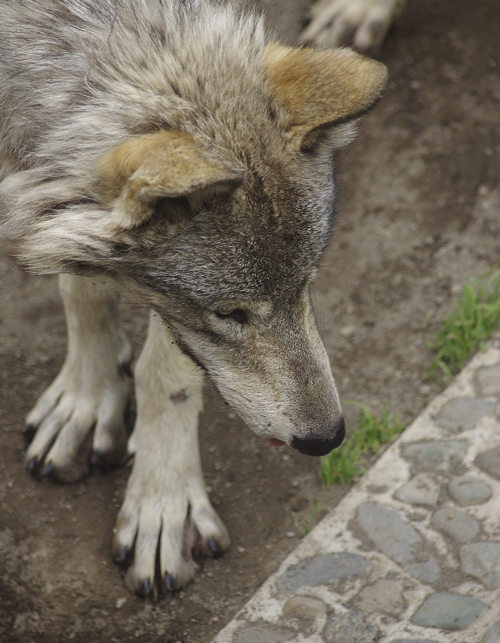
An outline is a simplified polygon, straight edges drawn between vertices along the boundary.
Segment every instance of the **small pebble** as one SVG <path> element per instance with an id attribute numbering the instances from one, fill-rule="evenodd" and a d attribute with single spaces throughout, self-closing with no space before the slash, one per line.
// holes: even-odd
<path id="1" fill-rule="evenodd" d="M 279 587 L 286 593 L 293 593 L 303 586 L 314 586 L 344 579 L 357 577 L 365 575 L 372 568 L 372 563 L 361 555 L 351 553 L 342 552 L 338 553 L 326 554 L 307 559 L 289 568 L 279 579 Z"/>
<path id="2" fill-rule="evenodd" d="M 484 611 L 488 607 L 485 603 L 475 598 L 454 593 L 448 592 L 437 592 L 429 596 L 412 618 L 412 622 L 417 625 L 429 627 L 436 627 L 451 630 L 461 630 L 466 628 L 472 624 Z"/>
<path id="3" fill-rule="evenodd" d="M 342 337 L 347 338 L 351 337 L 355 332 L 355 327 L 351 325 L 347 325 L 347 326 L 342 327 L 339 332 Z"/>
<path id="4" fill-rule="evenodd" d="M 476 372 L 476 381 L 478 388 L 483 396 L 487 397 L 500 395 L 500 364 L 496 364 L 494 365 L 481 368 Z"/>
<path id="5" fill-rule="evenodd" d="M 376 626 L 366 622 L 363 613 L 358 611 L 349 611 L 349 612 L 333 617 L 329 620 L 322 635 L 326 643 L 375 643 L 379 638 L 380 632 Z"/>
<path id="6" fill-rule="evenodd" d="M 481 542 L 462 546 L 460 552 L 461 571 L 478 579 L 489 589 L 493 590 L 500 588 L 500 544 L 495 542 Z"/>
<path id="7" fill-rule="evenodd" d="M 452 507 L 443 507 L 434 513 L 431 521 L 432 527 L 459 542 L 464 542 L 473 538 L 479 534 L 481 528 L 479 523 L 472 517 Z"/>
<path id="8" fill-rule="evenodd" d="M 376 582 L 374 585 L 366 587 L 361 591 L 355 605 L 361 612 L 378 614 L 382 612 L 390 615 L 397 616 L 405 609 L 406 605 L 403 597 L 401 584 L 393 580 L 382 579 Z"/>
<path id="9" fill-rule="evenodd" d="M 476 425 L 480 418 L 486 415 L 492 415 L 496 407 L 496 403 L 492 401 L 468 397 L 457 397 L 447 402 L 435 417 L 435 423 L 444 428 L 454 432 L 458 432 L 470 429 Z"/>
<path id="10" fill-rule="evenodd" d="M 435 471 L 439 470 L 450 471 L 457 467 L 463 459 L 467 451 L 467 443 L 463 441 L 436 441 L 432 440 L 407 444 L 403 446 L 402 451 L 403 457 L 411 462 L 415 467 L 430 471 Z"/>
<path id="11" fill-rule="evenodd" d="M 426 544 L 419 534 L 400 512 L 389 506 L 375 503 L 363 503 L 357 513 L 357 522 L 379 549 L 395 561 L 403 566 L 403 569 L 416 578 L 427 583 L 432 583 L 438 580 L 440 573 L 440 569 L 436 560 L 431 556 L 422 561 L 419 556 L 419 549 Z"/>
<path id="12" fill-rule="evenodd" d="M 436 506 L 439 498 L 440 487 L 429 475 L 421 473 L 416 476 L 402 487 L 395 493 L 395 497 L 409 504 L 420 505 Z"/>
<path id="13" fill-rule="evenodd" d="M 453 500 L 458 504 L 464 506 L 480 504 L 485 502 L 490 499 L 492 492 L 491 487 L 480 479 L 470 476 L 466 476 L 454 477 L 448 486 L 448 491 Z"/>
<path id="14" fill-rule="evenodd" d="M 319 617 L 326 616 L 327 609 L 325 604 L 319 600 L 302 596 L 297 596 L 290 599 L 283 608 L 283 612 L 289 615 L 313 620 Z"/>
<path id="15" fill-rule="evenodd" d="M 500 446 L 491 449 L 477 455 L 474 463 L 482 470 L 494 477 L 500 480 Z"/>

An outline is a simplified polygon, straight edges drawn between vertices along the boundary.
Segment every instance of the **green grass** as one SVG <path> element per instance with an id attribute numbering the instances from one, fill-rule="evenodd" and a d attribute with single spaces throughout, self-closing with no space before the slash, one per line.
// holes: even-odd
<path id="1" fill-rule="evenodd" d="M 360 407 L 359 427 L 353 434 L 346 438 L 342 446 L 321 459 L 320 477 L 327 486 L 336 483 L 346 485 L 355 481 L 364 473 L 366 457 L 377 453 L 381 446 L 389 442 L 393 436 L 402 432 L 406 426 L 400 421 L 399 416 L 390 415 L 388 405 L 383 405 L 380 417 L 374 415 L 366 406 L 356 403 L 350 403 Z"/>
<path id="2" fill-rule="evenodd" d="M 306 523 L 303 527 L 298 527 L 304 536 L 308 534 L 311 530 L 314 523 L 315 517 L 316 519 L 317 514 L 325 514 L 328 510 L 321 504 L 321 500 L 317 500 L 308 519 Z"/>
<path id="3" fill-rule="evenodd" d="M 443 320 L 441 328 L 434 335 L 429 347 L 436 352 L 436 356 L 429 368 L 429 375 L 434 375 L 441 371 L 447 380 L 457 373 L 469 358 L 491 335 L 500 325 L 500 268 L 496 267 L 487 272 L 481 279 L 471 282 L 465 287 L 461 297 L 456 303 L 451 313 Z"/>
<path id="4" fill-rule="evenodd" d="M 435 351 L 436 356 L 429 368 L 429 376 L 441 372 L 447 380 L 460 370 L 473 353 L 483 346 L 484 342 L 500 327 L 500 267 L 494 267 L 481 278 L 468 284 L 449 315 L 443 321 L 440 329 L 435 333 L 429 347 Z M 360 407 L 359 429 L 345 440 L 341 447 L 321 459 L 320 477 L 327 486 L 336 483 L 347 485 L 358 479 L 364 472 L 367 458 L 375 453 L 395 435 L 401 432 L 405 427 L 398 416 L 394 417 L 389 413 L 387 405 L 383 407 L 381 416 L 377 417 L 366 407 L 360 404 L 352 403 Z M 309 522 L 311 525 L 317 510 L 315 506 Z"/>

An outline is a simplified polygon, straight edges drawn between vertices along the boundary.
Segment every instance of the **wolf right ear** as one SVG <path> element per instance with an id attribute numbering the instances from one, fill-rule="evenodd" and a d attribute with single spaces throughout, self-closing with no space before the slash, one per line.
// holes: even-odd
<path id="1" fill-rule="evenodd" d="M 383 64 L 364 57 L 349 49 L 317 50 L 309 48 L 298 49 L 271 42 L 266 46 L 265 55 L 266 74 L 271 84 L 274 98 L 287 112 L 290 126 L 300 149 L 305 149 L 318 131 L 354 120 L 365 112 L 379 99 L 387 81 L 387 69 Z"/>
<path id="2" fill-rule="evenodd" d="M 136 227 L 151 217 L 155 201 L 163 197 L 170 198 L 204 196 L 233 189 L 243 183 L 242 173 L 219 161 L 209 158 L 206 152 L 187 133 L 161 130 L 126 142 L 106 154 L 100 161 L 99 166 L 104 192 L 104 198 L 109 201 L 116 200 L 113 217 L 119 226 L 126 229 Z"/>

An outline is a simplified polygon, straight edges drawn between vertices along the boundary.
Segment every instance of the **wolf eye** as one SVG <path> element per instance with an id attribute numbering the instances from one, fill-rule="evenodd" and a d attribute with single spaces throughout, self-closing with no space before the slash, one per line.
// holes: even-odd
<path id="1" fill-rule="evenodd" d="M 229 320 L 235 321 L 240 324 L 245 324 L 248 320 L 247 314 L 244 310 L 240 309 L 235 309 L 231 311 L 226 310 L 223 309 L 216 311 L 215 315 L 220 319 Z"/>

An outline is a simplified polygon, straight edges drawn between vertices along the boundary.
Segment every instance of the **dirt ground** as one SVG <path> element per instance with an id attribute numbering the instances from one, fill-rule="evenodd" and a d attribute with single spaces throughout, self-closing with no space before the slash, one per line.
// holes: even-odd
<path id="1" fill-rule="evenodd" d="M 359 139 L 337 160 L 341 193 L 339 224 L 316 284 L 315 297 L 320 328 L 328 350 L 342 399 L 363 402 L 376 411 L 386 402 L 408 419 L 419 412 L 440 387 L 424 378 L 432 356 L 426 344 L 468 277 L 480 275 L 499 258 L 500 94 L 500 7 L 489 0 L 411 0 L 401 23 L 390 34 L 381 57 L 390 69 L 390 85 L 381 103 L 364 119 Z M 21 430 L 26 412 L 59 371 L 65 351 L 65 327 L 55 279 L 30 276 L 18 269 L 9 255 L 0 253 L 0 643 L 125 642 L 139 640 L 162 643 L 206 643 L 231 618 L 300 539 L 317 500 L 330 509 L 346 491 L 340 488 L 321 489 L 318 477 L 318 461 L 289 450 L 271 448 L 244 427 L 208 384 L 200 431 L 204 469 L 214 504 L 231 533 L 234 544 L 220 560 L 210 560 L 187 588 L 156 603 L 130 595 L 110 554 L 112 528 L 130 469 L 126 467 L 107 474 L 94 473 L 82 483 L 64 486 L 35 480 L 24 469 Z M 270 23 L 290 42 L 296 37 L 307 1 L 269 0 L 265 6 Z M 145 311 L 124 302 L 124 315 L 137 357 L 145 325 Z M 347 406 L 348 427 L 356 427 L 356 413 Z"/>

